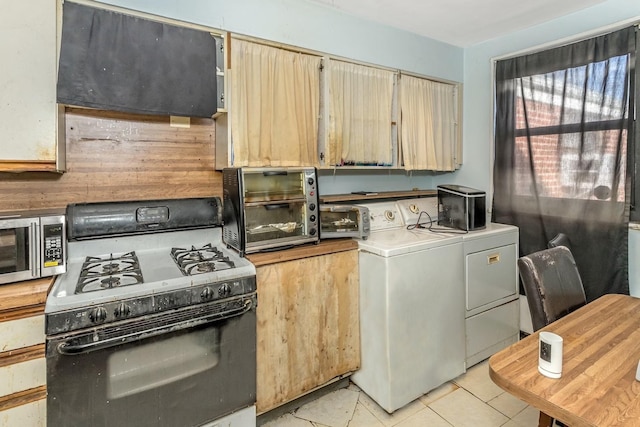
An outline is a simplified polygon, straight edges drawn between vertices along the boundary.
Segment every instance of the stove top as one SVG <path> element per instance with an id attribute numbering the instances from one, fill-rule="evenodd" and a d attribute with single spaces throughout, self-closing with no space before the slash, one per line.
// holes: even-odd
<path id="1" fill-rule="evenodd" d="M 191 275 L 209 273 L 228 269 L 235 268 L 235 263 L 219 249 L 210 243 L 208 243 L 202 246 L 196 247 L 192 245 L 191 248 L 171 248 L 171 255 L 174 260 L 184 275 Z"/>
<path id="2" fill-rule="evenodd" d="M 132 285 L 139 284 L 144 282 L 138 259 L 134 251 L 118 255 L 110 254 L 103 256 L 88 256 L 83 263 L 77 283 L 75 293 L 93 292 L 99 290 Z"/>
<path id="3" fill-rule="evenodd" d="M 245 277 L 255 276 L 255 267 L 245 258 L 226 248 L 221 240 L 221 227 L 208 228 L 106 238 L 68 243 L 68 268 L 66 273 L 57 277 L 47 300 L 45 312 L 50 313 L 150 295 L 164 294 L 184 288 L 195 288 L 217 283 L 237 281 Z"/>
<path id="4" fill-rule="evenodd" d="M 172 319 L 178 312 L 196 315 L 203 311 L 218 316 L 238 307 L 250 307 L 255 304 L 256 295 L 255 266 L 222 244 L 221 201 L 217 197 L 205 198 L 134 201 L 76 204 L 67 206 L 67 271 L 56 278 L 45 305 L 45 333 L 49 336 L 102 327 L 118 330 L 131 323 L 158 322 L 160 318 Z"/>

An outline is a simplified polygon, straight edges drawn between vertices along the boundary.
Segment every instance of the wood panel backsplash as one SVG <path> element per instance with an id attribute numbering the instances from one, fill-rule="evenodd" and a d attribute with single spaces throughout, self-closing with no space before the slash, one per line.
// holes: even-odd
<path id="1" fill-rule="evenodd" d="M 214 170 L 215 158 L 215 122 L 211 119 L 192 118 L 189 128 L 171 127 L 167 116 L 138 115 L 96 110 L 68 108 L 65 113 L 67 170 L 64 174 L 42 173 L 0 173 L 0 211 L 63 208 L 69 203 L 197 197 L 222 196 L 222 174 Z"/>

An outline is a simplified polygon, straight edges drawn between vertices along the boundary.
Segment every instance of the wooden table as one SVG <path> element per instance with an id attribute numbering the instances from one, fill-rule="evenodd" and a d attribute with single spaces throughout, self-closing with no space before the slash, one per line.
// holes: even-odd
<path id="1" fill-rule="evenodd" d="M 636 369 L 640 358 L 640 299 L 623 295 L 606 295 L 598 299 L 492 356 L 489 361 L 490 377 L 500 387 L 541 411 L 541 426 L 546 414 L 572 427 L 591 426 L 640 426 L 640 382 L 635 380 Z M 540 331 L 551 331 L 563 337 L 563 370 L 561 379 L 547 378 L 538 372 L 538 336 Z"/>

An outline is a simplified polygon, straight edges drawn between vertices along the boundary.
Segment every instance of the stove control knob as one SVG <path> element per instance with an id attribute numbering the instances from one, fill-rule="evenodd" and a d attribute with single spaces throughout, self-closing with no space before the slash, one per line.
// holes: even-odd
<path id="1" fill-rule="evenodd" d="M 231 288 L 229 284 L 227 283 L 223 283 L 220 287 L 218 291 L 220 297 L 225 297 L 229 296 L 231 292 Z"/>
<path id="2" fill-rule="evenodd" d="M 131 314 L 131 310 L 129 306 L 123 303 L 120 303 L 114 310 L 114 314 L 116 318 L 120 318 L 129 316 Z"/>
<path id="3" fill-rule="evenodd" d="M 211 300 L 214 296 L 214 292 L 209 287 L 205 287 L 202 291 L 200 296 L 202 301 L 206 301 Z"/>
<path id="4" fill-rule="evenodd" d="M 100 323 L 104 322 L 107 318 L 107 312 L 105 308 L 103 307 L 96 307 L 89 312 L 89 319 L 94 323 Z"/>

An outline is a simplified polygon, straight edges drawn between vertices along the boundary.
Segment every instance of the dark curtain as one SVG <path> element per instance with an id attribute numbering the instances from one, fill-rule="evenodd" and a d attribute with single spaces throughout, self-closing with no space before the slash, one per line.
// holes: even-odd
<path id="1" fill-rule="evenodd" d="M 569 237 L 588 301 L 607 293 L 628 293 L 628 229 L 631 189 L 632 143 L 627 146 L 630 133 L 629 107 L 632 102 L 630 86 L 635 70 L 635 26 L 577 43 L 496 62 L 496 89 L 493 221 L 516 225 L 520 230 L 520 256 L 546 248 L 548 241 L 561 231 Z"/>

